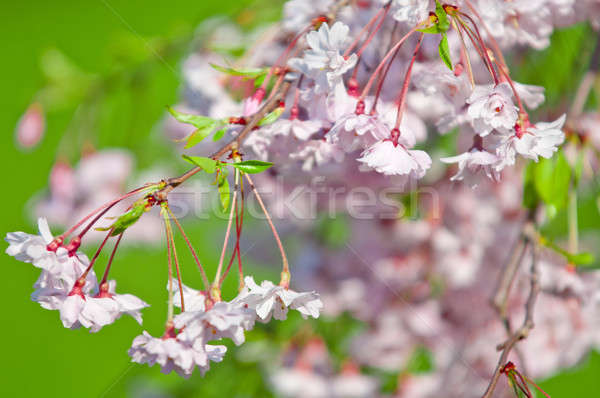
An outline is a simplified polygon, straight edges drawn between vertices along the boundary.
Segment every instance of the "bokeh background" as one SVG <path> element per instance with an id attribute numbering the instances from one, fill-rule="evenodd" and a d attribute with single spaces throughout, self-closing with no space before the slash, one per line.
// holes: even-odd
<path id="1" fill-rule="evenodd" d="M 182 0 L 173 3 L 141 0 L 76 2 L 61 0 L 31 2 L 1 2 L 0 12 L 3 61 L 0 65 L 2 88 L 0 120 L 3 183 L 2 232 L 36 230 L 30 199 L 44 191 L 53 164 L 60 158 L 75 164 L 84 150 L 125 147 L 135 155 L 137 168 L 149 168 L 158 158 L 176 172 L 187 169 L 161 131 L 166 105 L 176 103 L 182 87 L 181 61 L 199 39 L 196 26 L 207 18 L 217 16 L 235 21 L 248 30 L 259 24 L 276 20 L 281 14 L 282 1 L 200 1 Z M 162 375 L 158 368 L 131 364 L 126 352 L 135 336 L 143 329 L 131 319 L 123 319 L 95 334 L 64 329 L 56 312 L 45 311 L 29 299 L 38 270 L 1 255 L 0 263 L 5 275 L 0 291 L 3 313 L 1 333 L 2 359 L 0 366 L 1 395 L 7 397 L 271 397 L 268 386 L 269 359 L 276 359 L 278 350 L 309 333 L 321 333 L 339 360 L 343 359 L 344 346 L 362 326 L 350 318 L 302 322 L 294 315 L 289 322 L 273 323 L 247 334 L 249 343 L 230 352 L 223 363 L 215 364 L 204 379 L 197 373 L 187 382 L 175 375 Z M 549 104 L 569 103 L 583 71 L 586 42 L 596 38 L 588 26 L 577 26 L 554 34 L 552 48 L 540 53 L 518 56 L 513 69 L 518 81 L 546 86 Z M 144 329 L 159 335 L 165 316 L 166 246 L 161 242 L 150 246 L 129 246 L 120 251 L 113 276 L 119 281 L 119 291 L 134 293 L 154 306 L 144 311 Z M 581 365 L 540 383 L 552 397 L 589 396 L 600 389 L 600 355 L 592 353 Z M 29 105 L 37 101 L 43 102 L 46 119 L 46 133 L 40 144 L 29 150 L 20 149 L 14 139 L 15 126 Z M 212 248 L 220 242 L 210 231 L 223 226 L 220 220 L 186 224 L 187 233 L 195 237 L 195 246 L 208 264 L 216 262 L 217 253 Z M 597 228 L 597 211 L 593 204 L 582 204 L 582 227 Z M 277 278 L 278 264 L 255 264 L 257 277 Z M 562 228 L 560 218 L 552 227 L 559 235 Z"/>

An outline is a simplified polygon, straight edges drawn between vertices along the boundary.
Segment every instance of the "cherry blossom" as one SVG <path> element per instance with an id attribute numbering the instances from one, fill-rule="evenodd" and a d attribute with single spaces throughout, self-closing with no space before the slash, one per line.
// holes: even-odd
<path id="1" fill-rule="evenodd" d="M 448 163 L 458 163 L 458 172 L 449 180 L 454 181 L 458 181 L 463 180 L 472 188 L 476 187 L 480 180 L 482 174 L 485 174 L 489 178 L 496 181 L 499 181 L 499 173 L 492 167 L 498 160 L 497 156 L 485 150 L 474 147 L 467 152 L 453 157 L 439 159 L 443 162 Z"/>
<path id="2" fill-rule="evenodd" d="M 507 131 L 513 128 L 518 116 L 517 110 L 512 101 L 512 89 L 508 83 L 500 83 L 492 89 L 480 87 L 475 90 L 467 102 L 469 103 L 468 114 L 473 121 L 473 125 L 477 133 L 482 136 L 487 136 L 493 129 Z"/>
<path id="3" fill-rule="evenodd" d="M 149 367 L 157 363 L 161 366 L 161 372 L 167 374 L 173 371 L 185 378 L 189 378 L 197 366 L 202 376 L 210 367 L 210 361 L 215 362 L 221 362 L 227 350 L 226 346 L 218 345 L 205 345 L 197 349 L 188 344 L 184 343 L 173 333 L 168 333 L 161 338 L 155 338 L 145 331 L 134 339 L 131 347 L 127 352 L 132 358 L 132 362 L 136 362 L 142 364 L 147 363 Z"/>
<path id="4" fill-rule="evenodd" d="M 253 310 L 242 307 L 237 307 L 229 303 L 221 301 L 214 304 L 211 308 L 206 311 L 186 311 L 176 316 L 174 320 L 174 326 L 180 329 L 185 328 L 181 335 L 181 339 L 195 346 L 199 343 L 202 344 L 214 340 L 218 340 L 222 338 L 230 338 L 236 345 L 240 345 L 245 341 L 244 330 L 250 330 L 253 328 L 255 315 Z"/>
<path id="5" fill-rule="evenodd" d="M 395 19 L 400 22 L 406 22 L 411 25 L 415 25 L 425 19 L 427 15 L 427 9 L 429 5 L 429 0 L 393 0 L 392 5 L 396 10 L 394 14 Z"/>
<path id="6" fill-rule="evenodd" d="M 500 142 L 497 146 L 497 152 L 499 160 L 495 166 L 496 170 L 501 170 L 506 166 L 515 164 L 516 153 L 527 159 L 531 159 L 537 162 L 539 157 L 550 158 L 553 154 L 564 141 L 565 135 L 561 129 L 566 119 L 566 115 L 563 115 L 553 122 L 539 122 L 533 126 L 527 121 L 524 122 L 522 128 L 519 124 L 514 134 L 500 138 Z"/>
<path id="7" fill-rule="evenodd" d="M 260 286 L 256 284 L 252 276 L 246 276 L 244 280 L 249 292 L 245 296 L 240 298 L 241 302 L 256 310 L 256 314 L 261 321 L 268 322 L 272 316 L 278 320 L 283 320 L 287 319 L 288 307 L 292 309 L 298 310 L 305 319 L 310 315 L 314 318 L 318 318 L 323 305 L 317 293 L 311 292 L 299 293 L 284 287 L 275 285 L 269 281 L 263 281 Z"/>
<path id="8" fill-rule="evenodd" d="M 349 27 L 341 22 L 336 22 L 331 28 L 324 22 L 318 30 L 309 33 L 306 38 L 311 50 L 307 50 L 302 58 L 293 58 L 288 61 L 289 66 L 298 70 L 315 80 L 315 93 L 326 92 L 343 83 L 342 80 L 342 75 L 356 64 L 357 59 L 357 55 L 353 54 L 346 59 L 340 52 L 341 47 L 344 43 L 348 35 Z"/>
<path id="9" fill-rule="evenodd" d="M 408 150 L 401 144 L 395 144 L 389 139 L 385 139 L 378 142 L 362 153 L 362 157 L 357 160 L 376 171 L 388 175 L 393 175 L 410 176 L 416 178 L 422 178 L 431 164 L 431 159 L 426 152 L 419 150 Z"/>

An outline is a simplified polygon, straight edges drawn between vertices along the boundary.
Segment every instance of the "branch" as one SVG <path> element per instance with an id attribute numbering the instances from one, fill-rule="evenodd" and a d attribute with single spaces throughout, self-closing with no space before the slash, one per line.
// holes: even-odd
<path id="1" fill-rule="evenodd" d="M 234 138 L 210 157 L 216 160 L 228 152 L 238 149 L 243 141 L 257 125 L 262 118 L 268 113 L 274 110 L 285 97 L 292 82 L 285 81 L 281 86 L 277 93 L 253 115 L 238 136 Z M 166 200 L 170 191 L 195 174 L 203 169 L 197 165 L 180 176 L 164 180 L 166 186 L 162 189 L 154 193 L 154 197 L 159 203 Z"/>
<path id="2" fill-rule="evenodd" d="M 526 338 L 534 327 L 534 320 L 533 322 L 535 304 L 540 290 L 539 280 L 539 276 L 537 268 L 537 254 L 538 248 L 534 241 L 536 234 L 532 223 L 527 223 L 523 231 L 523 239 L 528 243 L 533 243 L 532 248 L 532 262 L 530 274 L 530 292 L 527 300 L 525 304 L 525 319 L 522 326 L 505 341 L 497 346 L 497 350 L 502 352 L 491 381 L 482 398 L 490 398 L 502 374 L 502 371 L 508 360 L 508 357 L 511 351 L 519 341 Z"/>

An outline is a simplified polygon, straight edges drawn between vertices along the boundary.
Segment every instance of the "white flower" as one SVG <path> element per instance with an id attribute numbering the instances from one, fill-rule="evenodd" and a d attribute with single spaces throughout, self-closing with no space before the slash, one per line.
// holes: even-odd
<path id="1" fill-rule="evenodd" d="M 415 178 L 422 178 L 431 164 L 431 159 L 426 152 L 419 150 L 408 150 L 401 144 L 395 144 L 389 139 L 385 139 L 378 142 L 362 153 L 362 157 L 357 160 L 363 162 L 366 166 L 386 175 L 409 175 Z"/>
<path id="2" fill-rule="evenodd" d="M 90 329 L 91 332 L 97 332 L 104 326 L 113 323 L 119 313 L 119 304 L 114 300 L 107 298 L 93 297 L 81 293 L 68 295 L 63 302 L 59 309 L 61 321 L 65 327 L 72 329 L 77 329 L 82 326 Z"/>
<path id="3" fill-rule="evenodd" d="M 210 309 L 205 312 L 201 311 L 186 311 L 178 315 L 174 319 L 174 325 L 179 329 L 185 328 L 181 334 L 181 340 L 188 342 L 195 347 L 199 344 L 204 344 L 209 341 L 216 340 L 223 338 L 230 338 L 236 345 L 240 345 L 245 341 L 244 330 L 249 330 L 253 328 L 255 316 L 254 311 L 247 308 L 237 307 L 229 303 L 221 301 L 214 304 Z"/>
<path id="4" fill-rule="evenodd" d="M 284 287 L 275 285 L 269 281 L 263 281 L 260 286 L 256 284 L 251 276 L 247 276 L 244 281 L 249 292 L 239 299 L 249 307 L 256 310 L 256 315 L 263 321 L 269 321 L 272 315 L 275 319 L 284 320 L 287 318 L 288 307 L 292 309 L 297 309 L 306 320 L 309 315 L 317 319 L 323 306 L 323 304 L 316 292 L 309 292 L 299 293 Z"/>
<path id="5" fill-rule="evenodd" d="M 63 256 L 67 255 L 66 249 L 60 248 L 56 251 L 47 250 L 47 246 L 54 240 L 45 218 L 39 218 L 38 223 L 39 235 L 33 235 L 21 232 L 9 233 L 5 239 L 9 244 L 6 253 L 20 261 L 33 264 L 35 266 L 53 273 L 59 273 L 61 270 L 61 265 L 58 259 L 59 255 Z"/>
<path id="6" fill-rule="evenodd" d="M 349 27 L 341 22 L 336 22 L 331 28 L 325 23 L 322 24 L 318 31 L 312 31 L 305 37 L 310 48 L 306 50 L 302 58 L 293 58 L 288 61 L 289 66 L 300 71 L 315 80 L 315 93 L 327 92 L 342 83 L 342 75 L 356 64 L 357 58 L 357 54 L 353 54 L 346 59 L 340 52 L 341 46 L 345 41 L 349 31 Z"/>
<path id="7" fill-rule="evenodd" d="M 179 340 L 177 336 L 172 336 L 166 335 L 162 338 L 154 338 L 144 330 L 143 335 L 138 336 L 134 339 L 131 347 L 127 352 L 132 358 L 132 362 L 136 362 L 142 364 L 147 363 L 150 367 L 157 363 L 161 366 L 161 372 L 167 374 L 174 370 L 181 376 L 185 378 L 189 378 L 193 372 L 194 368 L 197 367 L 203 376 L 210 366 L 210 361 L 217 362 L 221 361 L 227 349 L 225 346 L 219 345 L 214 346 L 210 345 L 205 345 L 199 350 Z"/>
<path id="8" fill-rule="evenodd" d="M 290 153 L 289 158 L 295 160 L 302 160 L 302 171 L 311 171 L 313 167 L 317 167 L 327 163 L 333 160 L 337 163 L 339 163 L 343 161 L 345 155 L 342 149 L 336 145 L 331 144 L 322 140 L 309 140 L 298 147 L 297 151 Z"/>
<path id="9" fill-rule="evenodd" d="M 375 116 L 364 114 L 348 113 L 337 119 L 334 125 L 325 136 L 327 142 L 338 145 L 346 152 L 352 152 L 359 148 L 363 149 L 369 147 L 379 140 L 389 137 L 390 133 L 390 129 Z"/>
<path id="10" fill-rule="evenodd" d="M 118 304 L 118 308 L 116 312 L 116 319 L 120 318 L 124 313 L 133 317 L 140 325 L 142 324 L 141 309 L 149 307 L 147 303 L 132 294 L 116 294 L 116 281 L 110 280 L 108 283 L 108 293 L 99 292 L 101 293 L 95 297 L 105 297 L 113 300 Z"/>
<path id="11" fill-rule="evenodd" d="M 518 115 L 517 110 L 512 101 L 512 89 L 508 83 L 500 83 L 492 89 L 481 87 L 475 90 L 467 102 L 470 104 L 468 110 L 468 115 L 473 121 L 474 130 L 480 135 L 485 136 L 495 129 L 505 133 L 513 128 L 517 120 Z"/>
<path id="12" fill-rule="evenodd" d="M 400 22 L 407 22 L 411 25 L 415 25 L 421 21 L 424 20 L 427 15 L 426 11 L 429 4 L 429 0 L 394 0 L 392 4 L 396 11 L 393 18 Z"/>
<path id="13" fill-rule="evenodd" d="M 566 119 L 566 115 L 564 114 L 556 120 L 548 123 L 540 122 L 535 125 L 526 126 L 530 123 L 525 121 L 525 127 L 518 128 L 515 133 L 508 136 L 503 136 L 497 146 L 496 152 L 499 159 L 498 163 L 494 166 L 498 171 L 515 163 L 517 153 L 525 158 L 533 160 L 537 162 L 540 156 L 549 159 L 552 155 L 564 141 L 565 135 L 561 129 Z"/>
<path id="14" fill-rule="evenodd" d="M 204 311 L 205 309 L 206 293 L 203 291 L 199 291 L 189 287 L 182 283 L 182 290 L 185 307 L 186 311 Z M 173 279 L 173 304 L 181 309 L 181 295 L 178 281 L 175 279 Z M 169 283 L 167 283 L 167 290 L 169 290 Z"/>
<path id="15" fill-rule="evenodd" d="M 458 170 L 457 174 L 450 178 L 451 181 L 464 180 L 472 189 L 479 183 L 482 172 L 489 178 L 495 181 L 499 181 L 499 173 L 491 166 L 499 160 L 497 156 L 483 149 L 479 149 L 474 146 L 468 152 L 452 157 L 439 159 L 443 162 L 448 163 L 458 163 Z"/>

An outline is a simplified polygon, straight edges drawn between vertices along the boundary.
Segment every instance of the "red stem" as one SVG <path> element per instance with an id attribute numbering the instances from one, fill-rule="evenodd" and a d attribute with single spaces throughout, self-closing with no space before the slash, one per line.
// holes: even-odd
<path id="1" fill-rule="evenodd" d="M 107 282 L 107 280 L 110 268 L 114 258 L 116 251 L 123 236 L 124 232 L 122 232 L 119 236 L 116 242 L 106 267 L 102 280 L 99 285 L 101 285 Z M 102 243 L 106 242 L 106 240 Z"/>
<path id="2" fill-rule="evenodd" d="M 395 128 L 399 130 L 403 114 L 406 107 L 406 99 L 409 86 L 412 69 L 421 43 L 425 33 L 422 33 L 417 43 L 409 66 L 405 77 L 401 93 L 400 93 L 398 110 Z"/>

